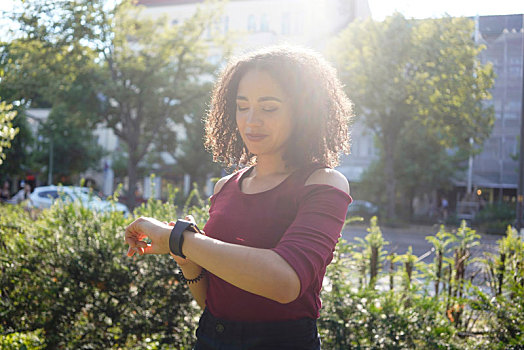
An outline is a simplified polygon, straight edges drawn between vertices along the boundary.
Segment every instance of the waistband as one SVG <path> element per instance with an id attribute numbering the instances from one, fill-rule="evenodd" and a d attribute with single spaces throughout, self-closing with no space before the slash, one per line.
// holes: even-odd
<path id="1" fill-rule="evenodd" d="M 212 315 L 210 311 L 206 308 L 201 317 L 199 324 L 199 331 L 211 336 L 230 338 L 247 338 L 251 337 L 276 338 L 285 337 L 291 335 L 306 335 L 311 334 L 315 336 L 318 334 L 316 320 L 308 318 L 284 321 L 262 322 L 231 321 L 218 318 Z"/>

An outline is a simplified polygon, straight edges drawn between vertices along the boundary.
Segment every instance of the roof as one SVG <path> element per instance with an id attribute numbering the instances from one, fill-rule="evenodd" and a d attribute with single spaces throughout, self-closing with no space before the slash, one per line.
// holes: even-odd
<path id="1" fill-rule="evenodd" d="M 161 6 L 173 6 L 186 4 L 190 4 L 194 3 L 194 4 L 206 2 L 203 0 L 137 0 L 135 4 L 148 7 Z M 254 1 L 252 0 L 228 0 L 231 1 Z"/>
<path id="2" fill-rule="evenodd" d="M 205 1 L 201 0 L 138 0 L 137 3 L 138 5 L 149 6 L 168 6 L 185 4 L 194 3 L 201 3 Z"/>
<path id="3" fill-rule="evenodd" d="M 518 184 L 514 183 L 504 183 L 492 178 L 488 178 L 488 177 L 473 173 L 472 176 L 472 187 L 493 188 L 499 188 L 516 189 Z M 457 174 L 457 176 L 451 179 L 453 184 L 458 187 L 467 187 L 467 180 L 465 172 Z"/>

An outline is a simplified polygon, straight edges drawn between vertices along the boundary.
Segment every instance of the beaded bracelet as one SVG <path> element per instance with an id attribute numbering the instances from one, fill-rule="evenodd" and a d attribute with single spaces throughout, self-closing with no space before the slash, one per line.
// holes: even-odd
<path id="1" fill-rule="evenodd" d="M 202 269 L 199 275 L 196 277 L 192 279 L 186 279 L 186 278 L 181 271 L 179 274 L 180 280 L 188 284 L 196 283 L 200 281 L 204 276 L 206 271 L 205 269 Z"/>

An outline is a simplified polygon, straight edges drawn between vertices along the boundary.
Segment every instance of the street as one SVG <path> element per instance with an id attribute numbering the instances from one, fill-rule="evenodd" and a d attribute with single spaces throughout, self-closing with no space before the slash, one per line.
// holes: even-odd
<path id="1" fill-rule="evenodd" d="M 425 238 L 434 235 L 438 232 L 439 226 L 413 226 L 415 225 L 404 228 L 396 228 L 380 227 L 384 238 L 389 244 L 384 247 L 389 252 L 394 252 L 397 254 L 405 254 L 411 245 L 414 254 L 419 257 L 431 250 L 432 246 Z M 495 235 L 481 234 L 481 244 L 473 249 L 472 254 L 479 257 L 483 251 L 493 251 L 497 241 L 503 237 L 502 235 Z M 342 233 L 342 237 L 349 242 L 353 242 L 356 237 L 364 238 L 367 234 L 367 226 L 360 224 L 350 224 L 346 226 Z M 422 260 L 429 263 L 434 258 L 434 254 L 429 254 Z"/>

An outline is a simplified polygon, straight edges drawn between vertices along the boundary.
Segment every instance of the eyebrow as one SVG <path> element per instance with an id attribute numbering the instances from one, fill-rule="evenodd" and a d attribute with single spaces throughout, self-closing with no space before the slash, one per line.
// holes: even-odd
<path id="1" fill-rule="evenodd" d="M 263 96 L 265 97 L 260 97 L 257 102 L 274 101 L 282 103 L 282 100 L 276 97 L 272 96 Z M 242 96 L 237 96 L 236 98 L 237 100 L 248 101 L 248 100 L 246 97 Z"/>

